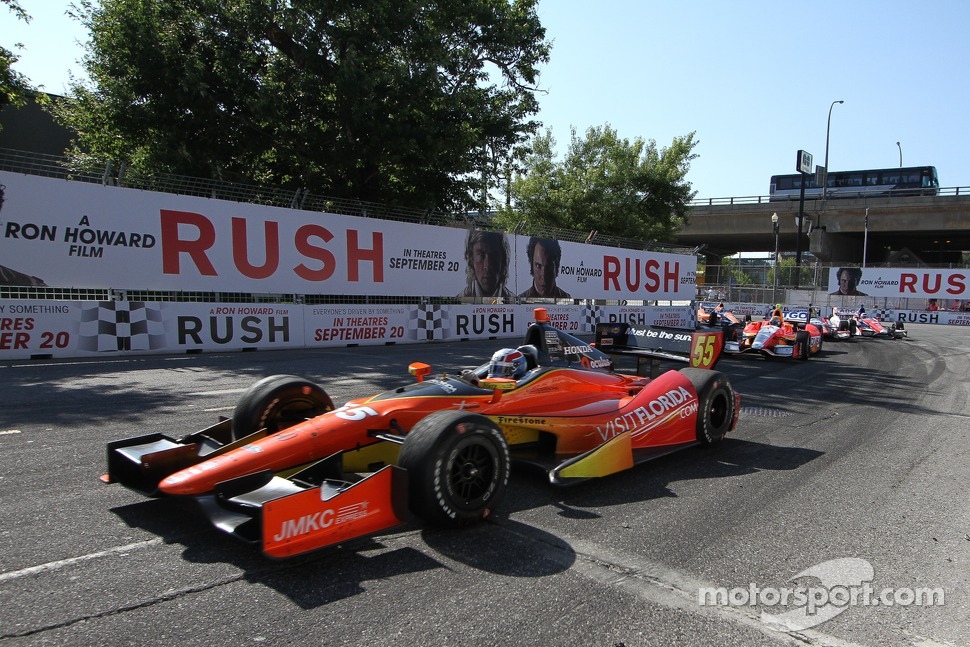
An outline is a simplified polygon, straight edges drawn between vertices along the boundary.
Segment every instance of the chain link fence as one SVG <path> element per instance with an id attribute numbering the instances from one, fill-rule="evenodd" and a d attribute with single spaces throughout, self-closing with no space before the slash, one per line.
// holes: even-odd
<path id="1" fill-rule="evenodd" d="M 776 273 L 771 259 L 725 259 L 731 262 L 719 265 L 699 266 L 697 300 L 706 302 L 719 301 L 735 304 L 780 304 L 796 306 L 855 308 L 860 304 L 879 308 L 909 310 L 940 309 L 970 311 L 970 300 L 959 300 L 861 296 L 847 296 L 830 293 L 830 274 L 840 269 L 840 265 L 815 261 L 804 262 L 798 269 L 792 264 L 782 264 Z M 933 265 L 923 264 L 915 267 L 957 269 L 967 265 Z M 881 267 L 892 268 L 892 265 L 870 265 L 864 271 L 874 271 Z"/>
<path id="2" fill-rule="evenodd" d="M 304 188 L 289 189 L 247 183 L 160 173 L 148 175 L 131 171 L 123 162 L 81 163 L 66 157 L 0 148 L 0 170 L 4 171 L 149 191 L 209 198 L 308 211 L 459 228 L 496 229 L 488 215 L 477 212 L 456 213 L 396 207 L 391 205 L 321 195 Z M 692 253 L 694 248 L 681 245 L 634 239 L 589 232 L 550 227 L 543 227 L 527 233 L 563 241 L 592 243 L 609 247 L 676 253 Z"/>

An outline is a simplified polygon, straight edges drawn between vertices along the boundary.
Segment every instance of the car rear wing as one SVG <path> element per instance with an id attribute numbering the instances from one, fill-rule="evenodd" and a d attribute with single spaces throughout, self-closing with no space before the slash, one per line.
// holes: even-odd
<path id="1" fill-rule="evenodd" d="M 655 326 L 636 327 L 624 322 L 596 324 L 595 345 L 600 351 L 613 355 L 637 358 L 637 375 L 655 377 L 660 373 L 660 361 L 682 362 L 696 368 L 713 369 L 721 355 L 724 345 L 724 332 L 720 329 L 687 330 Z"/>

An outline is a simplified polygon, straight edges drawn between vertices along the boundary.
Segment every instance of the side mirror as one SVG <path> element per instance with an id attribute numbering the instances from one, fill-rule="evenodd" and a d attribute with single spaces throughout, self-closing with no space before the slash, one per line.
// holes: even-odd
<path id="1" fill-rule="evenodd" d="M 410 364 L 408 368 L 410 374 L 416 376 L 418 382 L 422 382 L 425 376 L 429 375 L 432 369 L 430 365 L 422 362 L 415 362 Z"/>

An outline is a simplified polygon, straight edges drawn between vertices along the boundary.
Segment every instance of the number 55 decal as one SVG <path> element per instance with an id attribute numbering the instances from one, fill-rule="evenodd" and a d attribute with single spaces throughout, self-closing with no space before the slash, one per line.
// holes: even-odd
<path id="1" fill-rule="evenodd" d="M 691 351 L 689 363 L 691 367 L 712 369 L 719 358 L 723 345 L 723 333 L 719 331 L 717 332 L 696 332 L 692 334 Z"/>

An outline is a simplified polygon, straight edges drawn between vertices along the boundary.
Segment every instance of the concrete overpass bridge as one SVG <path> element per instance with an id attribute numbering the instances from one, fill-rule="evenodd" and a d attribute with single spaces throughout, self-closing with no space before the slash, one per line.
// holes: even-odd
<path id="1" fill-rule="evenodd" d="M 937 196 L 890 196 L 830 199 L 806 199 L 804 203 L 801 248 L 825 262 L 863 264 L 863 251 L 865 247 L 867 265 L 892 262 L 904 265 L 960 263 L 962 253 L 970 251 L 970 187 L 942 188 Z M 708 199 L 694 202 L 688 226 L 677 235 L 677 243 L 692 246 L 704 246 L 705 256 L 717 258 L 740 252 L 773 252 L 775 245 L 771 217 L 774 212 L 779 215 L 779 250 L 788 253 L 797 251 L 799 200 L 770 201 L 766 195 L 753 197 Z"/>

